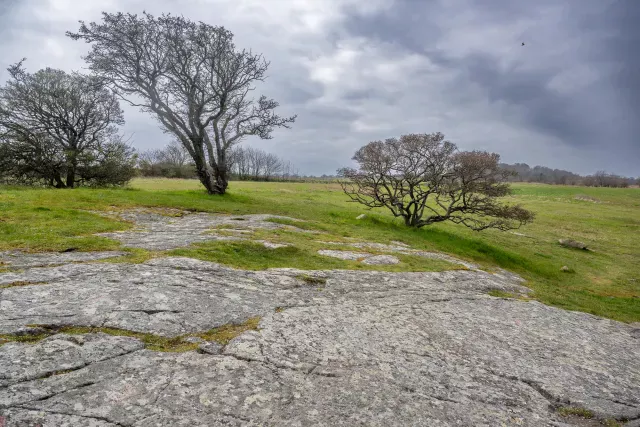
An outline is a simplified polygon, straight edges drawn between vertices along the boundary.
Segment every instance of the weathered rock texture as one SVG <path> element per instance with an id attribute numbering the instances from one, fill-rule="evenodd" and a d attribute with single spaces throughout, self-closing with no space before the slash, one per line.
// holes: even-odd
<path id="1" fill-rule="evenodd" d="M 200 352 L 164 353 L 148 350 L 135 338 L 93 334 L 74 336 L 58 334 L 33 344 L 9 343 L 0 346 L 0 415 L 7 419 L 6 425 L 167 426 L 359 425 L 376 426 L 560 426 L 567 421 L 553 412 L 556 406 L 579 406 L 593 411 L 598 418 L 640 419 L 640 338 L 635 327 L 581 313 L 564 311 L 537 303 L 487 296 L 490 289 L 526 293 L 511 274 L 494 275 L 479 271 L 453 271 L 437 273 L 397 273 L 330 271 L 313 273 L 327 282 L 311 286 L 301 278 L 304 273 L 290 268 L 250 273 L 184 258 L 159 258 L 140 265 L 91 263 L 28 269 L 21 273 L 0 274 L 0 282 L 47 282 L 0 289 L 0 332 L 7 333 L 25 332 L 32 324 L 67 325 L 102 325 L 169 336 L 191 333 L 261 315 L 260 330 L 243 333 L 224 348 L 204 343 Z"/>
<path id="2" fill-rule="evenodd" d="M 320 242 L 327 245 L 342 246 L 349 246 L 361 249 L 367 249 L 381 252 L 398 253 L 402 253 L 426 258 L 442 260 L 448 262 L 461 265 L 466 268 L 473 269 L 478 269 L 478 266 L 474 264 L 443 253 L 435 252 L 431 252 L 413 249 L 407 245 L 400 242 L 392 242 L 390 245 L 381 243 L 369 242 L 356 242 L 352 243 L 338 242 Z M 323 255 L 343 259 L 355 260 L 363 258 L 372 257 L 373 255 L 369 253 L 360 253 L 348 251 L 330 250 L 322 250 L 317 253 Z"/>
<path id="3" fill-rule="evenodd" d="M 75 262 L 85 262 L 117 257 L 126 255 L 126 252 L 113 251 L 91 252 L 41 253 L 26 253 L 18 251 L 9 251 L 7 252 L 0 252 L 0 266 L 7 267 L 13 269 L 19 269 L 29 267 L 37 267 L 52 266 Z"/>
<path id="4" fill-rule="evenodd" d="M 99 234 L 99 235 L 120 241 L 124 246 L 140 248 L 151 250 L 166 250 L 184 247 L 197 242 L 220 240 L 243 240 L 243 231 L 248 231 L 260 229 L 286 229 L 294 231 L 305 231 L 293 226 L 267 221 L 275 218 L 296 221 L 296 219 L 281 216 L 261 214 L 255 215 L 217 215 L 205 213 L 193 213 L 176 211 L 173 215 L 166 215 L 150 210 L 141 210 L 127 211 L 108 215 L 132 222 L 137 226 L 133 229 L 125 231 Z M 237 236 L 216 233 L 215 228 L 232 227 L 231 232 L 239 235 Z M 106 214 L 102 212 L 95 212 L 104 215 Z"/>

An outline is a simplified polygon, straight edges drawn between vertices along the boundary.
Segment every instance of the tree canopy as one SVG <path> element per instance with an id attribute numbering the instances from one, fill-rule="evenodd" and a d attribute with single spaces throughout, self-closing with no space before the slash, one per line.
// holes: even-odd
<path id="1" fill-rule="evenodd" d="M 228 162 L 226 158 L 229 148 L 251 134 L 267 140 L 275 128 L 288 126 L 295 121 L 295 117 L 281 117 L 274 112 L 279 103 L 264 96 L 254 99 L 250 96 L 256 83 L 264 80 L 269 64 L 262 56 L 246 50 L 238 50 L 233 43 L 233 34 L 223 27 L 194 22 L 184 18 L 164 14 L 157 18 L 147 13 L 141 15 L 104 12 L 102 22 L 82 23 L 77 33 L 67 33 L 72 39 L 83 40 L 91 45 L 91 49 L 85 58 L 91 70 L 131 104 L 155 115 L 165 131 L 174 135 L 185 147 L 194 161 L 199 178 L 210 194 L 223 194 L 228 186 Z"/>
<path id="2" fill-rule="evenodd" d="M 8 68 L 10 79 L 0 90 L 0 167 L 4 176 L 22 182 L 42 182 L 60 188 L 99 183 L 121 185 L 133 176 L 134 159 L 132 151 L 122 140 L 118 127 L 124 123 L 123 113 L 116 96 L 98 78 L 77 73 L 69 74 L 61 70 L 46 68 L 31 74 L 25 70 L 22 61 Z"/>
<path id="3" fill-rule="evenodd" d="M 512 206 L 498 203 L 498 199 L 511 193 L 506 179 L 512 172 L 498 168 L 499 155 L 480 151 L 459 152 L 455 144 L 445 140 L 442 133 L 428 134 L 411 134 L 382 141 L 373 141 L 359 149 L 353 158 L 359 165 L 359 169 L 345 168 L 339 171 L 343 190 L 352 200 L 371 208 L 386 207 L 397 217 L 402 217 L 407 226 L 420 227 L 439 222 L 448 221 L 464 225 L 476 231 L 492 228 L 507 230 L 519 227 L 533 220 L 534 214 L 518 205 Z"/>

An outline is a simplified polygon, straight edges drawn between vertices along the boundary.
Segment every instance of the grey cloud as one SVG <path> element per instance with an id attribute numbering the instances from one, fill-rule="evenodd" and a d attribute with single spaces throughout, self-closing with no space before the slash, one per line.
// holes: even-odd
<path id="1" fill-rule="evenodd" d="M 299 114 L 292 130 L 276 131 L 272 141 L 246 140 L 246 144 L 271 150 L 297 164 L 304 173 L 333 173 L 339 166 L 348 165 L 354 151 L 369 140 L 386 138 L 404 133 L 442 131 L 463 149 L 490 149 L 502 153 L 505 161 L 535 163 L 589 173 L 601 169 L 639 176 L 640 88 L 639 71 L 640 2 L 629 0 L 544 0 L 532 2 L 465 0 L 395 0 L 390 8 L 382 8 L 379 13 L 356 13 L 355 9 L 339 7 L 341 0 L 314 11 L 309 2 L 311 13 L 335 14 L 338 8 L 344 16 L 333 17 L 317 31 L 299 32 L 300 25 L 282 19 L 284 15 L 241 11 L 234 0 L 187 0 L 179 3 L 165 0 L 115 0 L 93 3 L 68 1 L 69 9 L 49 17 L 46 0 L 0 0 L 0 81 L 5 81 L 5 67 L 27 55 L 29 70 L 48 65 L 69 70 L 82 67 L 81 56 L 87 47 L 64 37 L 65 30 L 74 29 L 78 20 L 98 20 L 101 8 L 138 13 L 145 9 L 157 14 L 166 11 L 229 28 L 236 34 L 237 45 L 262 52 L 271 63 L 268 80 L 257 88 L 256 94 L 263 93 L 281 102 L 281 115 Z M 162 133 L 154 119 L 128 107 L 126 133 L 133 134 L 133 145 L 144 150 L 166 144 L 172 138 Z M 347 67 L 334 57 L 341 47 L 355 40 L 368 53 Z M 308 63 L 319 56 L 327 60 L 320 65 L 343 67 L 338 79 L 319 81 Z M 411 58 L 390 83 L 376 74 L 376 67 L 389 61 L 390 56 L 400 64 L 405 58 Z M 270 7 L 287 8 L 293 3 L 273 1 Z M 350 3 L 370 4 L 372 0 L 354 0 Z M 256 0 L 254 6 L 264 8 L 265 2 Z M 420 66 L 410 65 L 424 59 Z"/>

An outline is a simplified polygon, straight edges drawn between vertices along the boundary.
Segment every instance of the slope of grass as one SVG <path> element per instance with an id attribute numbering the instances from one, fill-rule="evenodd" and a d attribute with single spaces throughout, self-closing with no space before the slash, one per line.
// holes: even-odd
<path id="1" fill-rule="evenodd" d="M 479 234 L 452 224 L 439 224 L 418 230 L 408 229 L 383 210 L 367 211 L 357 204 L 348 203 L 337 184 L 232 182 L 227 196 L 208 196 L 195 180 L 137 179 L 126 189 L 85 189 L 61 190 L 0 187 L 0 250 L 19 249 L 38 251 L 61 250 L 71 247 L 86 250 L 117 249 L 119 244 L 107 239 L 95 237 L 93 233 L 127 229 L 130 225 L 83 211 L 123 209 L 140 206 L 151 207 L 167 207 L 228 214 L 268 213 L 284 215 L 307 220 L 304 227 L 314 229 L 333 238 L 354 239 L 387 243 L 392 240 L 401 241 L 417 249 L 442 251 L 477 263 L 489 269 L 498 266 L 522 274 L 538 301 L 572 310 L 578 310 L 627 322 L 640 321 L 640 189 L 613 189 L 517 184 L 509 201 L 521 203 L 538 214 L 535 222 L 514 233 L 489 230 Z M 316 245 L 300 236 L 291 237 L 284 234 L 262 236 L 269 241 L 293 242 L 296 248 L 285 248 L 269 252 L 251 245 L 206 243 L 175 252 L 246 268 L 290 267 L 307 268 L 358 268 L 345 262 L 315 255 Z M 561 247 L 557 242 L 561 237 L 584 241 L 594 251 L 580 251 Z M 420 269 L 420 260 L 403 260 L 403 269 Z M 565 265 L 576 272 L 569 275 L 559 269 Z M 596 201 L 576 199 L 578 195 L 586 195 Z M 365 220 L 355 220 L 361 212 L 368 214 Z M 441 268 L 423 261 L 426 269 Z"/>

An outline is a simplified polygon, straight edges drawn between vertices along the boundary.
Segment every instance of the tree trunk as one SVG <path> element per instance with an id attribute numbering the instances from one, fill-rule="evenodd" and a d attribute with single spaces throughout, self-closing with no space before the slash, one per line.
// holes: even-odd
<path id="1" fill-rule="evenodd" d="M 228 186 L 228 172 L 226 154 L 226 150 L 219 148 L 217 150 L 217 155 L 216 164 L 214 165 L 216 194 L 225 194 L 226 190 Z"/>
<path id="2" fill-rule="evenodd" d="M 209 195 L 210 194 L 224 194 L 218 191 L 216 179 L 210 168 L 205 165 L 197 168 L 197 173 L 198 177 L 201 182 L 205 187 Z"/>
<path id="3" fill-rule="evenodd" d="M 226 190 L 228 186 L 228 175 L 226 167 L 224 167 L 219 169 L 217 174 L 216 175 L 216 187 L 219 192 L 218 194 L 225 194 Z"/>
<path id="4" fill-rule="evenodd" d="M 65 185 L 63 181 L 60 176 L 60 174 L 56 174 L 54 178 L 55 180 L 55 187 L 58 188 L 65 188 Z"/>
<path id="5" fill-rule="evenodd" d="M 68 170 L 66 178 L 66 187 L 69 188 L 74 188 L 75 182 L 75 168 L 72 167 L 72 168 Z"/>

